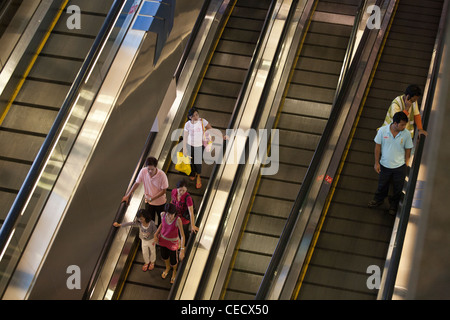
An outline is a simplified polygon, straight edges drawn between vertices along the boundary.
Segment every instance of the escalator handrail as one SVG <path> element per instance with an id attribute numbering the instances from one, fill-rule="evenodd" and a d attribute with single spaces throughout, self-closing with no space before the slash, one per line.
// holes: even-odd
<path id="1" fill-rule="evenodd" d="M 190 52 L 195 41 L 197 35 L 203 22 L 203 18 L 206 14 L 209 6 L 211 2 L 211 0 L 205 0 L 201 9 L 198 17 L 189 37 L 189 39 L 186 45 L 181 58 L 174 74 L 174 78 L 178 81 L 184 66 L 185 65 Z M 202 19 L 199 18 L 202 17 Z"/>
<path id="2" fill-rule="evenodd" d="M 296 223 L 300 210 L 307 198 L 307 196 L 314 180 L 315 175 L 332 134 L 337 120 L 338 120 L 347 92 L 348 88 L 350 88 L 353 82 L 352 76 L 357 72 L 357 66 L 359 61 L 366 41 L 369 33 L 366 29 L 362 37 L 353 61 L 347 65 L 345 70 L 341 73 L 345 75 L 338 86 L 338 91 L 332 107 L 330 115 L 322 135 L 309 166 L 296 199 L 292 207 L 276 247 L 255 298 L 257 300 L 265 299 L 286 248 L 288 245 L 290 237 Z M 355 37 L 356 33 L 352 30 L 351 37 Z M 358 28 L 359 22 L 354 24 L 354 28 Z M 351 57 L 348 54 L 346 58 Z M 382 1 L 378 0 L 377 4 Z M 354 38 L 349 41 L 354 41 Z"/>
<path id="3" fill-rule="evenodd" d="M 201 294 L 205 290 L 209 276 L 212 272 L 213 262 L 216 258 L 216 254 L 220 246 L 220 242 L 224 232 L 225 222 L 227 219 L 227 215 L 223 214 L 214 238 L 203 275 L 198 289 L 196 295 L 196 299 L 200 299 Z M 234 195 L 239 183 L 242 179 L 242 176 L 244 172 L 244 164 L 238 164 L 237 171 L 231 187 L 227 199 L 223 212 L 227 212 L 233 201 Z M 266 99 L 269 93 L 271 81 L 267 81 L 262 92 L 261 98 L 258 104 L 255 118 L 253 120 L 251 128 L 255 129 L 263 113 L 262 110 L 264 108 Z M 282 33 L 281 38 L 276 49 L 275 57 L 278 57 L 283 47 L 284 40 L 288 31 L 289 21 L 291 21 L 297 6 L 298 0 L 292 2 Z M 268 73 L 267 78 L 272 79 L 277 64 L 272 64 Z M 248 148 L 249 141 L 247 139 L 246 144 L 246 148 Z M 270 4 L 273 6 L 276 1 L 274 1 Z"/>
<path id="4" fill-rule="evenodd" d="M 90 73 L 95 64 L 103 46 L 111 30 L 115 24 L 116 18 L 121 12 L 122 7 L 126 0 L 114 0 L 102 26 L 93 43 L 60 109 L 50 130 L 37 154 L 9 212 L 5 219 L 0 231 L 0 252 L 3 252 L 8 244 L 13 231 L 21 214 L 28 202 L 28 199 L 33 191 L 41 172 L 46 164 L 47 160 L 58 140 L 67 119 L 71 112 L 71 108 L 86 78 Z"/>
<path id="5" fill-rule="evenodd" d="M 262 50 L 261 45 L 262 40 L 266 33 L 268 26 L 268 20 L 275 7 L 276 0 L 272 0 L 261 32 L 257 42 L 249 68 L 240 91 L 237 98 L 232 115 L 227 128 L 233 128 L 237 120 L 238 112 L 242 106 L 249 83 L 249 81 L 256 66 L 254 57 L 257 57 L 260 51 Z M 197 214 L 198 215 L 196 222 L 199 226 L 206 211 L 204 204 L 207 203 L 210 196 L 213 184 L 219 171 L 219 165 L 216 164 L 211 173 L 210 179 L 205 190 L 203 198 Z M 186 268 L 186 263 L 182 263 L 186 260 L 193 248 L 195 234 L 192 235 L 185 246 L 185 257 L 178 267 L 178 273 L 182 274 Z M 180 286 L 181 277 L 177 276 L 169 294 L 168 300 L 172 300 L 175 299 L 176 294 Z M 226 148 L 226 143 L 224 143 L 224 148 Z M 210 265 L 207 263 L 206 268 Z M 219 229 L 222 224 L 219 224 Z"/>
<path id="6" fill-rule="evenodd" d="M 118 228 L 111 226 L 107 237 L 101 251 L 98 259 L 89 280 L 88 285 L 83 296 L 83 300 L 90 299 L 101 271 L 107 258 L 110 249 L 112 245 Z M 207 11 L 211 1 L 210 0 L 206 0 L 203 5 L 187 43 L 174 74 L 174 78 L 178 80 L 189 55 Z M 157 132 L 150 132 L 146 142 L 145 142 L 143 150 L 130 180 L 126 193 L 128 193 L 131 189 L 136 180 L 141 168 L 145 166 L 145 162 L 157 136 Z M 114 221 L 122 221 L 123 218 L 127 210 L 128 204 L 124 202 L 121 202 L 115 216 Z M 188 252 L 186 251 L 186 257 Z"/>
<path id="7" fill-rule="evenodd" d="M 398 221 L 398 225 L 393 243 L 393 249 L 391 254 L 387 259 L 389 262 L 388 270 L 385 270 L 386 274 L 384 282 L 381 287 L 379 295 L 381 300 L 391 300 L 394 293 L 397 274 L 408 224 L 413 201 L 415 194 L 415 190 L 421 163 L 426 138 L 423 134 L 418 140 L 417 148 L 414 153 L 414 157 L 413 162 L 409 171 L 408 180 L 406 183 L 405 195 L 397 213 Z M 422 104 L 424 105 L 422 118 L 423 128 L 427 129 L 428 124 L 432 108 L 434 95 L 439 75 L 439 68 L 442 55 L 443 45 L 443 38 L 442 34 L 437 41 L 435 50 L 436 54 L 431 70 L 429 85 L 426 94 L 426 101 Z M 445 2 L 441 17 L 440 28 L 444 25 L 447 19 L 448 2 Z"/>

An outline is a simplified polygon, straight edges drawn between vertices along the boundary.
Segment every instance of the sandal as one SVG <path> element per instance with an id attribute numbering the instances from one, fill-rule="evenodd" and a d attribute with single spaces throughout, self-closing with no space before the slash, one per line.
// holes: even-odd
<path id="1" fill-rule="evenodd" d="M 164 271 L 161 275 L 162 279 L 166 279 L 167 276 L 169 272 L 167 271 L 168 272 Z"/>
<path id="2" fill-rule="evenodd" d="M 142 268 L 142 271 L 145 272 L 149 269 L 148 268 L 149 264 L 144 264 Z"/>
<path id="3" fill-rule="evenodd" d="M 148 269 L 150 271 L 154 269 L 154 263 L 150 263 Z"/>
<path id="4" fill-rule="evenodd" d="M 172 275 L 170 282 L 170 284 L 173 284 L 175 280 L 176 275 Z"/>
<path id="5" fill-rule="evenodd" d="M 202 186 L 201 180 L 197 180 L 196 185 L 196 189 L 200 189 Z"/>

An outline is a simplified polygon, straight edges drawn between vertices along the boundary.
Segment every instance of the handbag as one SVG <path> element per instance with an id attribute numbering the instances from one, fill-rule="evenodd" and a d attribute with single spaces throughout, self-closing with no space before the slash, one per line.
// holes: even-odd
<path id="1" fill-rule="evenodd" d="M 191 172 L 191 168 L 190 161 L 189 157 L 185 156 L 184 156 L 182 152 L 178 152 L 177 155 L 177 163 L 175 166 L 175 170 L 184 173 L 189 176 Z"/>
<path id="2" fill-rule="evenodd" d="M 203 119 L 200 119 L 202 125 L 203 135 L 202 141 L 205 148 L 207 152 L 211 152 L 212 146 L 213 141 L 212 140 L 208 133 L 207 133 L 203 124 Z"/>

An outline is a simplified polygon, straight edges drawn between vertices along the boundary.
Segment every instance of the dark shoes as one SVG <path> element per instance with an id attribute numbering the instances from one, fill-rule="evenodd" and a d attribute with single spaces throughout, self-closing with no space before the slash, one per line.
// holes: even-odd
<path id="1" fill-rule="evenodd" d="M 372 200 L 368 203 L 368 207 L 371 208 L 373 208 L 378 207 L 383 204 L 383 201 L 380 201 Z"/>
<path id="2" fill-rule="evenodd" d="M 368 203 L 368 207 L 370 208 L 374 208 L 378 207 L 384 203 L 383 201 L 372 200 Z M 389 215 L 395 216 L 397 213 L 397 208 L 391 204 L 391 205 L 388 211 Z"/>
<path id="3" fill-rule="evenodd" d="M 391 206 L 388 211 L 389 215 L 395 216 L 397 213 L 397 208 L 392 206 Z"/>

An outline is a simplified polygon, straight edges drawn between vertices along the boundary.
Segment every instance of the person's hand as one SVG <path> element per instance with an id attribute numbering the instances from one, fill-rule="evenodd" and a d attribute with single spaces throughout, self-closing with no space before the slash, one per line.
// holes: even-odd
<path id="1" fill-rule="evenodd" d="M 413 103 L 413 102 L 410 97 L 409 94 L 407 97 L 406 95 L 405 101 L 405 105 L 406 109 L 408 112 L 409 113 L 410 113 L 410 109 Z"/>
<path id="2" fill-rule="evenodd" d="M 193 225 L 191 226 L 192 232 L 197 233 L 199 229 L 197 226 Z"/>
<path id="3" fill-rule="evenodd" d="M 182 249 L 180 251 L 179 258 L 181 262 L 183 260 L 185 255 L 184 251 L 186 250 Z"/>
<path id="4" fill-rule="evenodd" d="M 374 167 L 375 171 L 379 174 L 381 170 L 380 165 L 378 162 L 376 163 L 375 163 Z"/>
<path id="5" fill-rule="evenodd" d="M 419 138 L 421 134 L 422 135 L 427 136 L 428 135 L 427 131 L 424 130 L 424 129 L 420 129 L 418 130 Z"/>
<path id="6" fill-rule="evenodd" d="M 115 222 L 113 224 L 114 227 L 120 227 L 121 225 L 119 223 Z"/>
<path id="7" fill-rule="evenodd" d="M 130 196 L 129 195 L 125 195 L 122 199 L 122 202 L 126 202 L 128 205 L 129 199 Z"/>

